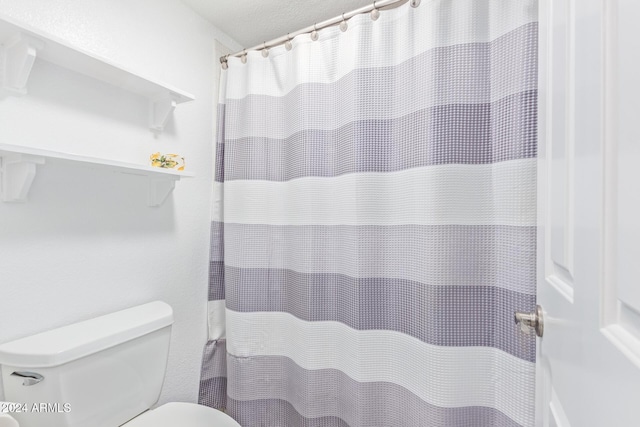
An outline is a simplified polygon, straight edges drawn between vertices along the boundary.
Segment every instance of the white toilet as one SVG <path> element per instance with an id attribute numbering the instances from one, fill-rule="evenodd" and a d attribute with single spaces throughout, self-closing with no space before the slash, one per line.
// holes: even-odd
<path id="1" fill-rule="evenodd" d="M 20 411 L 10 413 L 22 427 L 239 427 L 238 423 L 220 411 L 192 403 L 169 403 L 149 410 L 158 400 L 166 369 L 173 316 L 172 308 L 164 302 L 156 301 L 0 345 L 0 362 L 6 402 L 21 403 Z"/>

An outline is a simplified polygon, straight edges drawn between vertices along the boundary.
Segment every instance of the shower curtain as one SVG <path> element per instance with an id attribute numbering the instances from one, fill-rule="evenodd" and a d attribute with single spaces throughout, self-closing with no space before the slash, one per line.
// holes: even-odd
<path id="1" fill-rule="evenodd" d="M 209 341 L 205 347 L 199 402 L 225 410 L 244 427 L 505 427 L 534 425 L 535 339 L 514 326 L 514 311 L 532 311 L 535 306 L 536 266 L 536 192 L 537 6 L 534 0 L 425 0 L 416 8 L 408 4 L 383 12 L 375 22 L 367 13 L 350 19 L 345 33 L 337 27 L 321 30 L 315 42 L 307 34 L 294 38 L 292 51 L 280 46 L 270 50 L 268 57 L 250 51 L 246 62 L 230 57 L 228 70 L 222 72 L 216 155 L 209 291 Z"/>

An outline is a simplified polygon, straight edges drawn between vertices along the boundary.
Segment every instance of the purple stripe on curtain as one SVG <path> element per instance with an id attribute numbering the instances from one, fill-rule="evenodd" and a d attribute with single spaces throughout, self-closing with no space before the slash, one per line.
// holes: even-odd
<path id="1" fill-rule="evenodd" d="M 199 387 L 199 392 L 198 403 L 207 406 L 219 409 L 225 409 L 227 406 L 227 365 L 226 340 L 218 340 L 214 341 L 208 341 L 205 346 L 203 356 L 203 367 Z"/>
<path id="2" fill-rule="evenodd" d="M 218 144 L 218 157 L 225 157 L 224 181 L 254 179 L 259 180 L 286 181 L 307 176 L 328 177 L 360 172 L 392 172 L 411 168 L 444 164 L 485 164 L 537 156 L 537 125 L 536 116 L 537 92 L 533 90 L 512 95 L 490 104 L 459 104 L 430 107 L 398 118 L 356 121 L 332 130 L 306 129 L 283 139 L 276 139 L 254 136 Z M 505 120 L 524 123 L 519 127 L 496 126 Z M 220 173 L 216 179 L 221 182 L 223 177 Z"/>
<path id="3" fill-rule="evenodd" d="M 391 330 L 415 337 L 426 343 L 443 346 L 483 346 L 494 347 L 520 358 L 535 362 L 535 337 L 517 333 L 517 328 L 513 321 L 513 312 L 518 311 L 530 312 L 535 308 L 536 297 L 496 287 L 470 283 L 466 286 L 434 286 L 409 280 L 393 278 L 358 278 L 332 273 L 303 273 L 282 269 L 244 269 L 227 266 L 226 270 L 227 308 L 238 312 L 287 312 L 305 321 L 337 321 L 359 330 Z"/>
<path id="4" fill-rule="evenodd" d="M 300 272 L 339 273 L 357 277 L 377 277 L 406 279 L 436 286 L 458 285 L 462 286 L 473 285 L 498 286 L 517 292 L 534 295 L 536 283 L 536 227 L 484 225 L 420 225 L 414 224 L 386 225 L 279 225 L 225 223 L 225 265 L 242 268 L 284 268 Z"/>

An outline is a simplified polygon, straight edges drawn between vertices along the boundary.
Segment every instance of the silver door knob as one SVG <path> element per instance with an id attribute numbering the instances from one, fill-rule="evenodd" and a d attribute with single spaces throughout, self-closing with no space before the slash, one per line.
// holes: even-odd
<path id="1" fill-rule="evenodd" d="M 542 337 L 544 330 L 544 325 L 543 312 L 541 307 L 538 304 L 536 307 L 536 311 L 529 313 L 520 312 L 516 312 L 514 317 L 516 325 L 520 326 L 521 331 L 529 335 L 534 331 L 538 337 Z"/>

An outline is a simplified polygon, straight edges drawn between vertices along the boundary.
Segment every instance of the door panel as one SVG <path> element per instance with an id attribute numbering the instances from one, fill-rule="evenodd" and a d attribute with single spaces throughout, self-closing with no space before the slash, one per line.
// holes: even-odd
<path id="1" fill-rule="evenodd" d="M 540 0 L 539 171 L 538 301 L 545 311 L 545 334 L 538 344 L 538 426 L 611 427 L 640 427 L 640 125 L 640 2 L 633 0 Z"/>
<path id="2" fill-rule="evenodd" d="M 602 312 L 605 335 L 636 364 L 640 366 L 640 263 L 638 245 L 640 241 L 640 162 L 640 133 L 638 126 L 640 107 L 640 84 L 637 79 L 640 74 L 640 38 L 637 30 L 640 7 L 635 0 L 620 0 L 607 4 L 604 16 L 605 44 L 605 90 L 607 95 L 605 101 L 605 180 L 606 190 L 604 235 L 605 239 Z"/>
<path id="3" fill-rule="evenodd" d="M 557 0 L 549 5 L 551 29 L 550 40 L 550 62 L 555 66 L 549 70 L 549 91 L 553 108 L 553 115 L 549 116 L 547 122 L 549 137 L 554 143 L 549 147 L 550 169 L 549 203 L 548 207 L 549 229 L 546 267 L 545 274 L 550 285 L 554 286 L 556 290 L 570 302 L 573 302 L 573 269 L 574 247 L 573 235 L 574 223 L 573 207 L 574 187 L 574 151 L 575 137 L 573 124 L 575 101 L 572 85 L 567 85 L 566 80 L 572 80 L 574 65 L 571 53 L 573 44 L 572 19 L 574 0 Z"/>
<path id="4" fill-rule="evenodd" d="M 549 403 L 550 412 L 549 427 L 570 427 L 571 425 L 567 417 L 554 389 L 552 386 L 551 391 L 551 399 Z"/>

